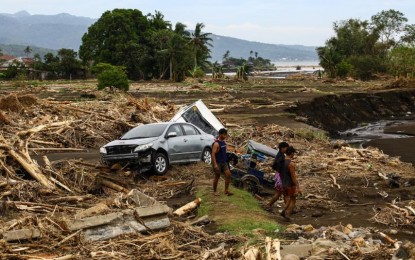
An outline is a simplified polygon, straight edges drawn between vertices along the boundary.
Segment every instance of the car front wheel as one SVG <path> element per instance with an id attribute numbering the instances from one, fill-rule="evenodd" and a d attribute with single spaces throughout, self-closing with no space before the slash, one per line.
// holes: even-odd
<path id="1" fill-rule="evenodd" d="M 153 166 L 154 173 L 158 175 L 163 175 L 167 172 L 169 164 L 167 157 L 163 154 L 161 153 L 157 153 L 155 156 Z"/>
<path id="2" fill-rule="evenodd" d="M 206 163 L 207 164 L 211 164 L 212 162 L 212 156 L 211 149 L 207 148 L 205 148 L 202 154 L 202 161 Z"/>

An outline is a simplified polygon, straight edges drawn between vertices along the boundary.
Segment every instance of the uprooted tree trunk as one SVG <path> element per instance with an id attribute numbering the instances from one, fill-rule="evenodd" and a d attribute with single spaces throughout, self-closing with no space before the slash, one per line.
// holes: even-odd
<path id="1" fill-rule="evenodd" d="M 8 155 L 21 165 L 32 177 L 44 186 L 51 189 L 55 188 L 55 187 L 42 172 L 38 166 L 32 161 L 30 157 L 28 158 L 25 154 L 18 152 L 14 150 L 9 146 L 5 144 L 1 144 L 0 149 L 6 150 L 8 153 Z"/>
<path id="2" fill-rule="evenodd" d="M 174 215 L 181 216 L 186 214 L 190 212 L 196 208 L 201 204 L 202 200 L 201 198 L 198 198 L 193 201 L 185 205 L 173 212 Z"/>
<path id="3" fill-rule="evenodd" d="M 13 150 L 9 150 L 9 155 L 21 165 L 32 177 L 44 186 L 52 189 L 55 187 L 47 178 L 36 164 L 34 164 L 32 160 L 24 156 Z"/>
<path id="4" fill-rule="evenodd" d="M 16 133 L 15 138 L 15 143 L 20 144 L 17 152 L 12 145 L 8 144 L 5 139 L 1 135 L 0 142 L 0 149 L 6 150 L 8 155 L 21 165 L 22 167 L 27 173 L 44 186 L 50 189 L 54 189 L 55 185 L 45 176 L 39 166 L 33 162 L 28 152 L 27 143 L 28 138 L 32 135 L 41 131 L 54 127 L 65 127 L 70 125 L 74 121 L 65 121 L 61 122 L 53 123 L 48 124 L 40 125 L 33 128 Z M 25 143 L 27 145 L 21 145 Z"/>

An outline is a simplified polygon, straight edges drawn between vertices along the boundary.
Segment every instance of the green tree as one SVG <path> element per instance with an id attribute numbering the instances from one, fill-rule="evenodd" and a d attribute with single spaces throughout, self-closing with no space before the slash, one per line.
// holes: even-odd
<path id="1" fill-rule="evenodd" d="M 342 58 L 338 51 L 337 51 L 335 46 L 331 43 L 327 42 L 325 47 L 321 47 L 317 48 L 317 53 L 319 57 L 320 61 L 320 65 L 328 72 L 329 77 L 334 78 L 337 76 L 337 67 L 340 62 L 341 62 Z"/>
<path id="2" fill-rule="evenodd" d="M 81 67 L 81 63 L 77 58 L 77 52 L 71 49 L 67 49 L 63 48 L 58 51 L 59 63 L 59 69 L 60 73 L 66 77 L 71 77 L 71 75 L 76 75 L 77 71 L 82 68 Z"/>
<path id="3" fill-rule="evenodd" d="M 401 38 L 401 40 L 404 44 L 408 44 L 410 46 L 415 47 L 415 24 L 410 24 L 412 25 L 406 25 L 404 30 L 404 34 Z"/>
<path id="4" fill-rule="evenodd" d="M 41 54 L 35 53 L 33 59 L 33 69 L 36 70 L 43 70 L 44 66 L 43 61 L 42 63 L 42 59 L 40 55 Z"/>
<path id="5" fill-rule="evenodd" d="M 239 80 L 248 80 L 248 76 L 250 72 L 250 67 L 245 63 L 242 64 L 242 65 L 237 68 L 237 73 L 236 78 Z"/>
<path id="6" fill-rule="evenodd" d="M 165 29 L 157 31 L 153 34 L 153 40 L 155 44 L 157 51 L 157 58 L 159 65 L 160 74 L 160 78 L 164 78 L 168 71 L 169 76 L 169 80 L 175 80 L 182 79 L 184 75 L 180 76 L 180 71 L 188 71 L 191 67 L 191 61 L 193 53 L 188 44 L 187 44 L 190 39 L 188 30 L 186 32 L 186 26 L 181 23 L 176 23 L 174 31 Z"/>
<path id="7" fill-rule="evenodd" d="M 191 70 L 189 70 L 189 74 L 190 74 L 192 78 L 203 78 L 205 76 L 205 72 L 200 67 L 196 67 Z"/>
<path id="8" fill-rule="evenodd" d="M 336 75 L 342 78 L 344 78 L 351 75 L 353 71 L 353 65 L 351 65 L 348 61 L 344 60 L 342 60 L 338 65 L 337 63 L 336 71 Z"/>
<path id="9" fill-rule="evenodd" d="M 202 23 L 197 23 L 194 32 L 192 33 L 192 37 L 190 42 L 193 48 L 194 52 L 194 67 L 195 71 L 198 66 L 204 67 L 202 66 L 205 64 L 198 64 L 198 60 L 201 63 L 209 58 L 210 58 L 210 51 L 209 47 L 212 47 L 211 41 L 213 40 L 209 37 L 212 33 L 203 33 L 202 30 L 204 29 L 205 25 Z"/>
<path id="10" fill-rule="evenodd" d="M 413 47 L 402 46 L 395 48 L 391 51 L 390 56 L 390 60 L 389 67 L 390 73 L 396 77 L 414 77 L 415 75 L 415 48 Z"/>
<path id="11" fill-rule="evenodd" d="M 398 11 L 391 9 L 386 11 L 384 10 L 375 15 L 371 17 L 372 25 L 378 30 L 380 34 L 380 38 L 383 44 L 393 46 L 397 43 L 395 37 L 399 35 L 403 31 L 405 24 L 408 20 L 404 15 L 404 14 Z"/>
<path id="12" fill-rule="evenodd" d="M 388 46 L 380 42 L 380 30 L 371 26 L 368 21 L 363 21 L 356 19 L 351 19 L 334 24 L 335 36 L 329 39 L 324 47 L 317 48 L 317 52 L 320 60 L 320 65 L 327 71 L 329 76 L 333 78 L 339 76 L 343 77 L 348 75 L 352 75 L 365 80 L 370 79 L 375 74 L 385 72 L 386 70 L 385 64 L 387 60 Z"/>
<path id="13" fill-rule="evenodd" d="M 223 61 L 227 61 L 229 59 L 230 55 L 230 51 L 228 49 L 224 54 L 222 58 Z"/>
<path id="14" fill-rule="evenodd" d="M 32 50 L 30 46 L 27 46 L 24 50 L 25 53 L 27 58 L 29 57 L 29 56 L 32 52 Z"/>
<path id="15" fill-rule="evenodd" d="M 2 56 L 3 56 L 2 50 L 0 48 L 0 63 L 2 63 L 4 61 L 1 57 Z"/>
<path id="16" fill-rule="evenodd" d="M 124 9 L 116 9 L 104 13 L 98 21 L 92 25 L 82 39 L 82 44 L 79 51 L 80 56 L 85 65 L 97 64 L 102 62 L 125 67 L 129 79 L 142 79 L 161 78 L 173 80 L 183 80 L 187 72 L 193 67 L 193 63 L 203 68 L 208 64 L 210 50 L 206 47 L 210 45 L 208 35 L 201 32 L 204 24 L 198 24 L 192 38 L 183 24 L 177 23 L 173 31 L 171 23 L 165 20 L 164 15 L 157 11 L 153 14 L 143 15 L 140 10 Z M 189 68 L 189 59 L 191 64 Z"/>
<path id="17" fill-rule="evenodd" d="M 22 74 L 26 74 L 26 72 L 24 64 L 17 61 L 14 61 L 14 62 L 10 64 L 4 74 L 4 77 L 7 79 L 15 79 L 19 74 L 24 75 Z"/>
<path id="18" fill-rule="evenodd" d="M 172 46 L 175 51 L 174 55 L 173 64 L 174 65 L 173 70 L 173 80 L 180 81 L 184 80 L 187 71 L 193 67 L 193 51 L 190 45 L 188 44 L 191 38 L 190 32 L 186 30 L 186 25 L 180 23 L 176 23 L 174 31 L 175 35 L 172 42 Z"/>
<path id="19" fill-rule="evenodd" d="M 170 80 L 172 80 L 173 74 L 173 61 L 175 54 L 176 49 L 174 47 L 172 43 L 174 36 L 175 36 L 173 31 L 164 29 L 165 30 L 159 30 L 154 32 L 152 36 L 157 51 L 156 54 L 156 58 L 158 62 L 159 76 L 160 79 L 164 78 L 168 70 L 170 75 Z"/>
<path id="20" fill-rule="evenodd" d="M 334 23 L 334 29 L 336 36 L 329 39 L 329 43 L 336 47 L 337 50 L 341 55 L 346 57 L 354 55 L 366 55 L 375 54 L 376 50 L 375 47 L 377 42 L 379 38 L 378 30 L 372 30 L 369 26 L 369 22 L 356 19 L 350 19 L 338 23 Z"/>
<path id="21" fill-rule="evenodd" d="M 128 76 L 133 79 L 147 79 L 153 76 L 156 71 L 154 48 L 151 43 L 151 38 L 152 24 L 159 26 L 159 22 L 160 17 L 154 18 L 150 17 L 151 21 L 138 10 L 128 9 L 116 9 L 114 10 L 105 12 L 98 21 L 89 27 L 88 31 L 82 38 L 82 43 L 79 53 L 82 59 L 86 65 L 89 61 L 94 61 L 95 64 L 102 62 L 109 63 L 118 66 L 124 66 L 127 70 Z"/>
<path id="22" fill-rule="evenodd" d="M 120 66 L 114 66 L 110 64 L 106 63 L 99 63 L 92 68 L 93 72 L 98 75 L 98 89 L 101 90 L 107 87 L 120 89 L 121 90 L 128 91 L 129 87 L 129 83 L 127 75 L 125 72 L 125 68 Z"/>
<path id="23" fill-rule="evenodd" d="M 154 15 L 150 14 L 148 14 L 150 24 L 154 31 L 155 30 L 163 30 L 170 29 L 170 31 L 172 26 L 171 23 L 168 21 L 166 21 L 164 16 L 161 12 L 157 11 L 156 10 Z"/>
<path id="24" fill-rule="evenodd" d="M 43 59 L 44 61 L 44 70 L 51 72 L 51 74 L 55 77 L 57 77 L 59 73 L 60 69 L 60 62 L 59 57 L 56 56 L 52 53 L 48 53 L 46 54 L 45 54 Z"/>
<path id="25" fill-rule="evenodd" d="M 212 79 L 220 79 L 224 77 L 223 68 L 222 64 L 221 66 L 216 60 L 212 65 Z"/>

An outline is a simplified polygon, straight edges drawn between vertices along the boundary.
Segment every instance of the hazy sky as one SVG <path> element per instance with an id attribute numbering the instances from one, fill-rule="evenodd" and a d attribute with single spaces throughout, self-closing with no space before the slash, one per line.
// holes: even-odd
<path id="1" fill-rule="evenodd" d="M 322 45 L 326 39 L 332 35 L 332 22 L 352 18 L 369 19 L 373 15 L 383 10 L 394 9 L 403 12 L 409 20 L 409 23 L 415 23 L 415 0 L 256 0 L 163 0 L 0 0 L 0 13 L 14 13 L 18 11 L 25 10 L 33 14 L 55 14 L 64 12 L 80 16 L 99 18 L 104 11 L 116 8 L 138 8 L 145 14 L 152 13 L 156 10 L 160 11 L 165 15 L 166 19 L 174 23 L 179 21 L 185 23 L 191 28 L 198 22 L 205 23 L 207 32 L 250 40 L 270 43 L 314 45 Z"/>

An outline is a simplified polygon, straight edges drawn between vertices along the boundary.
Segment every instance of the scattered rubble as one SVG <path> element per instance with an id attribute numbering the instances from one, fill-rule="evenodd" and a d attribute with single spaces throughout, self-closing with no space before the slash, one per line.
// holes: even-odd
<path id="1" fill-rule="evenodd" d="M 202 201 L 193 196 L 193 180 L 209 171 L 209 166 L 193 165 L 181 167 L 165 176 L 138 176 L 130 169 L 112 168 L 82 160 L 49 160 L 49 152 L 92 151 L 137 124 L 169 120 L 178 108 L 165 101 L 158 101 L 115 95 L 110 100 L 98 98 L 92 101 L 74 102 L 48 100 L 20 94 L 13 94 L 0 99 L 0 206 L 1 248 L 0 259 L 89 259 L 128 258 L 139 255 L 144 259 L 258 259 L 265 254 L 270 259 L 391 259 L 411 259 L 414 255 L 414 244 L 396 239 L 404 227 L 414 227 L 415 215 L 415 201 L 404 194 L 399 198 L 393 197 L 396 183 L 402 188 L 411 188 L 410 179 L 414 171 L 413 167 L 383 153 L 377 149 L 353 149 L 344 144 L 333 145 L 327 140 L 310 141 L 297 135 L 290 129 L 276 125 L 243 127 L 236 125 L 232 128 L 231 141 L 242 151 L 251 139 L 273 147 L 280 141 L 288 140 L 299 152 L 296 162 L 301 186 L 304 194 L 299 202 L 300 210 L 307 211 L 308 207 L 320 208 L 321 212 L 310 211 L 310 215 L 316 218 L 345 205 L 351 207 L 366 204 L 374 208 L 371 220 L 374 224 L 381 224 L 384 228 L 355 227 L 349 224 L 328 227 L 294 224 L 287 226 L 284 236 L 279 239 L 267 238 L 251 247 L 237 247 L 245 242 L 246 238 L 220 233 L 211 235 L 204 232 L 202 226 L 210 222 L 209 217 L 191 218 L 192 213 Z M 382 202 L 378 206 L 353 196 L 356 187 L 372 191 L 377 200 Z M 166 201 L 186 195 L 188 201 L 180 201 L 171 208 L 166 205 Z M 298 255 L 289 250 L 298 246 L 308 254 Z M 265 163 L 259 167 L 266 172 L 272 172 L 269 164 Z M 402 178 L 394 180 L 392 173 Z M 344 194 L 342 199 L 338 198 L 337 194 Z"/>

